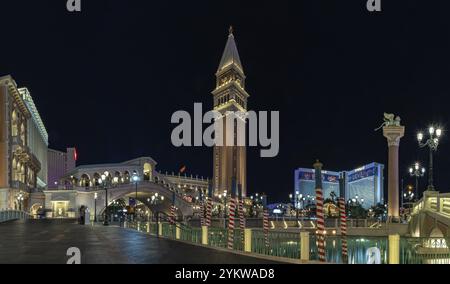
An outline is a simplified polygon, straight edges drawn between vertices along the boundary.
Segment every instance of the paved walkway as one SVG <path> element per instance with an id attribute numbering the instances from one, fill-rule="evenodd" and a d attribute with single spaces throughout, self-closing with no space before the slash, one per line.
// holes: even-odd
<path id="1" fill-rule="evenodd" d="M 137 232 L 113 226 L 105 227 L 100 225 L 96 226 L 84 226 L 56 220 L 32 220 L 28 221 L 19 221 L 0 224 L 0 263 L 59 264 L 65 264 L 69 258 L 66 254 L 67 248 L 76 247 L 80 249 L 82 255 L 81 259 L 84 264 L 211 264 L 264 264 L 275 263 L 270 261 L 191 245 L 170 240 L 158 238 Z"/>

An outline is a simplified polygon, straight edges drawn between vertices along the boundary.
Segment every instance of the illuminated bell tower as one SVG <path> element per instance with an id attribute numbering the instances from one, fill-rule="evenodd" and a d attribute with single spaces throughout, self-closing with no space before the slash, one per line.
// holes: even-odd
<path id="1" fill-rule="evenodd" d="M 233 29 L 230 27 L 228 39 L 216 75 L 217 81 L 216 88 L 213 92 L 214 109 L 224 115 L 228 110 L 233 112 L 240 111 L 244 113 L 247 111 L 247 99 L 249 95 L 245 90 L 245 76 L 238 52 L 233 33 Z M 214 195 L 223 194 L 225 190 L 230 194 L 232 189 L 233 181 L 236 181 L 236 184 L 242 191 L 243 196 L 246 196 L 246 146 L 231 146 L 226 145 L 227 136 L 233 135 L 235 143 L 237 145 L 237 129 L 235 121 L 234 133 L 229 133 L 225 127 L 226 119 L 222 119 L 224 124 L 223 131 L 224 146 L 218 146 L 214 147 L 213 176 L 213 183 Z"/>

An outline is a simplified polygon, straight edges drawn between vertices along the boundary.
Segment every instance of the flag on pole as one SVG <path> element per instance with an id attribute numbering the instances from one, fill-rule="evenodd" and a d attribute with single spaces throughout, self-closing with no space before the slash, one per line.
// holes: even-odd
<path id="1" fill-rule="evenodd" d="M 314 165 L 315 172 L 316 194 L 316 207 L 317 223 L 317 227 L 318 253 L 320 262 L 326 262 L 325 249 L 325 232 L 324 213 L 323 208 L 324 202 L 322 186 L 322 169 L 323 165 L 318 160 Z"/>

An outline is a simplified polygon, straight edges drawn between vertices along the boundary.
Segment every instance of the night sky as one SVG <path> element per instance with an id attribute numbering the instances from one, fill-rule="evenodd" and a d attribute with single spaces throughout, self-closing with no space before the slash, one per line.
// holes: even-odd
<path id="1" fill-rule="evenodd" d="M 229 25 L 233 25 L 236 40 L 247 78 L 247 90 L 250 95 L 249 110 L 280 110 L 280 152 L 277 158 L 260 158 L 258 148 L 248 150 L 248 192 L 267 192 L 271 201 L 286 199 L 293 188 L 294 168 L 309 167 L 319 158 L 327 170 L 349 170 L 371 162 L 387 163 L 387 144 L 381 133 L 373 130 L 380 125 L 384 111 L 400 115 L 406 128 L 400 151 L 400 171 L 407 184 L 414 181 L 407 177 L 407 169 L 416 160 L 427 162 L 427 150 L 417 148 L 416 132 L 434 122 L 449 130 L 450 62 L 450 1 L 411 0 L 383 1 L 383 12 L 374 15 L 366 11 L 366 0 L 226 1 L 178 1 L 82 0 L 83 10 L 81 14 L 70 14 L 65 10 L 66 0 L 2 0 L 0 23 L 2 29 L 0 75 L 11 74 L 19 85 L 29 88 L 50 135 L 50 147 L 61 150 L 68 146 L 77 146 L 80 164 L 118 162 L 141 156 L 150 156 L 158 162 L 158 169 L 177 172 L 182 165 L 186 165 L 188 174 L 212 176 L 212 148 L 175 148 L 170 141 L 172 112 L 183 109 L 192 112 L 194 102 L 203 102 L 205 107 L 211 107 L 216 72 L 227 38 Z M 436 158 L 436 185 L 439 191 L 449 191 L 450 134 L 446 132 Z"/>

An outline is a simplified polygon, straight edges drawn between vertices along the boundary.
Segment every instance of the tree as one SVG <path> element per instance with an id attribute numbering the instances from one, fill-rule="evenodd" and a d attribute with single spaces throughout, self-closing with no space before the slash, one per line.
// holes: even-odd
<path id="1" fill-rule="evenodd" d="M 367 210 L 362 207 L 362 206 L 363 205 L 358 202 L 350 202 L 348 205 L 347 213 L 350 218 L 357 219 L 363 219 L 367 218 Z"/>
<path id="2" fill-rule="evenodd" d="M 383 217 L 386 212 L 386 208 L 384 204 L 379 203 L 375 206 L 372 206 L 371 208 L 373 212 L 375 218 L 378 218 Z"/>

